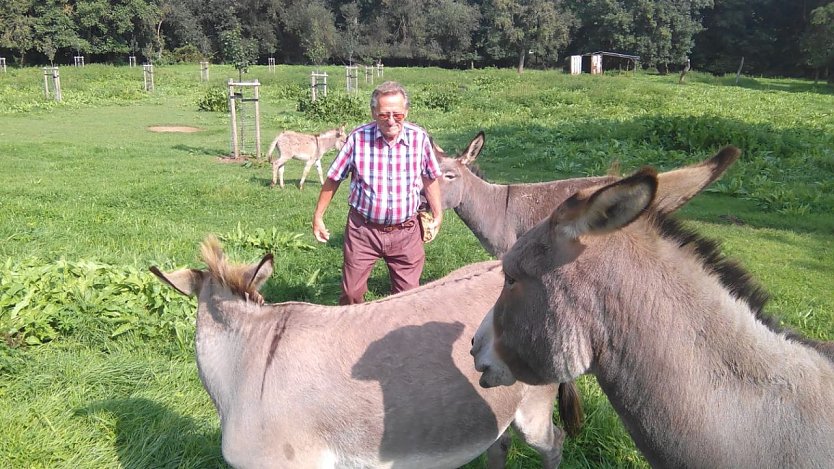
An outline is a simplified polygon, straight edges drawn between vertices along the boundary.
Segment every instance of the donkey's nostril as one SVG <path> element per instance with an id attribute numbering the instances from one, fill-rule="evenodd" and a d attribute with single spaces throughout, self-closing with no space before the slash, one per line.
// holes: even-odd
<path id="1" fill-rule="evenodd" d="M 471 346 L 474 346 L 474 336 L 471 340 Z"/>

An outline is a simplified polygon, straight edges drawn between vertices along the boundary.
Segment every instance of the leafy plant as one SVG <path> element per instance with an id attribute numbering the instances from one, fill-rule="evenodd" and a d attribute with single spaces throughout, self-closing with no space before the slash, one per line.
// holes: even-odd
<path id="1" fill-rule="evenodd" d="M 316 100 L 312 101 L 308 93 L 305 97 L 298 100 L 297 109 L 305 114 L 308 119 L 319 122 L 342 122 L 358 120 L 366 117 L 367 112 L 366 104 L 358 96 L 332 92 L 325 96 L 318 96 Z"/>
<path id="2" fill-rule="evenodd" d="M 462 100 L 462 91 L 460 86 L 453 83 L 445 83 L 443 84 L 429 85 L 423 90 L 418 91 L 412 94 L 411 98 L 415 106 L 440 110 L 444 112 L 449 112 L 458 107 Z"/>
<path id="3" fill-rule="evenodd" d="M 282 251 L 295 250 L 309 251 L 315 249 L 315 246 L 310 244 L 302 239 L 303 235 L 299 233 L 290 233 L 281 231 L 274 227 L 269 230 L 259 227 L 252 230 L 246 230 L 238 223 L 236 229 L 231 232 L 220 235 L 219 239 L 223 241 L 227 248 L 256 249 L 260 255 L 265 252 L 269 252 L 276 254 Z"/>
<path id="4" fill-rule="evenodd" d="M 200 111 L 215 112 L 229 112 L 228 99 L 228 95 L 224 88 L 210 87 L 205 92 L 197 101 L 197 107 Z"/>
<path id="5" fill-rule="evenodd" d="M 103 341 L 131 331 L 145 338 L 175 339 L 183 348 L 187 346 L 189 332 L 193 330 L 193 305 L 186 299 L 178 295 L 171 295 L 149 271 L 139 271 L 134 267 L 119 267 L 88 261 L 70 261 L 63 259 L 49 263 L 32 259 L 19 262 L 6 261 L 0 268 L 0 332 L 11 341 L 33 345 L 45 343 L 63 336 L 82 334 L 95 341 Z"/>

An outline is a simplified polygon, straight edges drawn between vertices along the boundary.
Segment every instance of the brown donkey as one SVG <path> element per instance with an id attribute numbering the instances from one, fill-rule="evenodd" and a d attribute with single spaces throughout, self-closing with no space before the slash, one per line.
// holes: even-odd
<path id="1" fill-rule="evenodd" d="M 593 373 L 645 457 L 654 467 L 822 468 L 834 463 L 834 360 L 831 355 L 832 344 L 810 340 L 778 328 L 762 312 L 767 297 L 742 269 L 721 255 L 715 243 L 704 240 L 667 216 L 704 188 L 705 174 L 682 168 L 672 179 L 659 177 L 648 168 L 629 178 L 577 192 L 557 208 L 550 217 L 522 236 L 503 259 L 505 281 L 502 293 L 475 336 L 472 352 L 484 386 L 568 382 L 587 372 Z M 719 153 L 723 162 L 712 169 L 714 180 L 737 158 L 738 150 L 730 146 Z"/>
<path id="2" fill-rule="evenodd" d="M 201 248 L 208 270 L 187 269 L 165 274 L 153 267 L 151 271 L 183 294 L 198 297 L 196 346 L 199 375 L 220 416 L 223 456 L 232 466 L 248 468 L 345 467 L 456 468 L 486 451 L 490 468 L 503 467 L 509 443 L 508 428 L 511 424 L 542 456 L 542 467 L 553 468 L 560 462 L 563 433 L 551 423 L 556 386 L 517 385 L 486 390 L 480 387 L 469 354 L 470 340 L 484 312 L 496 300 L 504 279 L 497 261 L 469 265 L 427 285 L 374 302 L 350 306 L 324 306 L 295 302 L 265 305 L 258 290 L 273 271 L 273 256 L 267 255 L 257 265 L 229 265 L 216 240 L 210 237 Z"/>
<path id="3" fill-rule="evenodd" d="M 305 134 L 293 131 L 284 131 L 275 138 L 268 149 L 267 156 L 272 162 L 272 174 L 271 187 L 275 186 L 276 182 L 280 181 L 280 187 L 284 189 L 284 166 L 291 158 L 306 162 L 303 171 L 298 188 L 303 189 L 304 182 L 312 166 L 315 165 L 319 176 L 320 184 L 324 183 L 321 159 L 326 152 L 332 149 L 340 150 L 346 141 L 347 135 L 344 124 L 338 128 L 329 130 L 316 135 Z M 278 148 L 278 158 L 272 161 L 272 153 Z"/>

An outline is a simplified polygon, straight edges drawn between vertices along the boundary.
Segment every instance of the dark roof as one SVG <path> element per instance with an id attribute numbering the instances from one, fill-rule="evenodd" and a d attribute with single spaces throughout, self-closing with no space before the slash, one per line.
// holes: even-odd
<path id="1" fill-rule="evenodd" d="M 599 55 L 616 57 L 629 59 L 639 61 L 640 57 L 635 55 L 631 55 L 613 52 L 603 51 L 598 51 L 596 52 L 581 54 L 583 56 Z"/>

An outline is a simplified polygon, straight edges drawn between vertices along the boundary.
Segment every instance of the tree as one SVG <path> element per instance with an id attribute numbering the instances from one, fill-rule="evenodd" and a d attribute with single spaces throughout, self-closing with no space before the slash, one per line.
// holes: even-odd
<path id="1" fill-rule="evenodd" d="M 484 2 L 483 9 L 485 20 L 492 32 L 487 39 L 486 52 L 495 59 L 516 56 L 518 73 L 523 73 L 527 53 L 535 53 L 558 57 L 558 52 L 568 44 L 572 29 L 574 29 L 576 22 L 575 16 L 565 8 L 563 1 L 559 0 L 489 0 Z"/>
<path id="2" fill-rule="evenodd" d="M 36 21 L 33 10 L 34 0 L 7 0 L 5 6 L 0 9 L 0 48 L 4 48 L 15 50 L 19 53 L 18 60 L 19 65 L 23 65 L 25 54 L 34 46 L 34 28 Z"/>
<path id="3" fill-rule="evenodd" d="M 354 65 L 354 58 L 360 48 L 360 37 L 359 22 L 360 12 L 358 4 L 354 1 L 340 6 L 340 13 L 344 20 L 344 24 L 341 33 L 343 39 L 340 42 L 343 46 L 344 51 L 350 65 Z"/>
<path id="4" fill-rule="evenodd" d="M 34 26 L 35 40 L 35 49 L 44 54 L 53 66 L 57 50 L 70 48 L 81 42 L 75 30 L 72 5 L 66 0 L 47 0 L 38 4 L 34 9 L 37 19 Z"/>
<path id="5" fill-rule="evenodd" d="M 830 74 L 830 68 L 834 63 L 834 2 L 833 2 L 815 9 L 811 13 L 809 26 L 803 38 L 802 45 L 802 49 L 806 58 L 806 63 L 815 69 L 815 83 L 819 78 L 820 70 L 824 69 L 829 81 L 834 80 L 834 76 Z"/>
<path id="6" fill-rule="evenodd" d="M 479 28 L 480 12 L 477 7 L 458 0 L 436 0 L 431 9 L 427 12 L 428 22 L 426 53 L 429 58 L 448 60 L 452 63 L 461 63 L 467 58 L 472 56 L 474 51 L 472 40 L 475 31 Z"/>
<path id="7" fill-rule="evenodd" d="M 242 74 L 247 72 L 249 67 L 257 58 L 257 45 L 253 40 L 244 38 L 241 35 L 240 27 L 220 32 L 221 52 L 225 63 L 229 63 L 234 64 L 239 73 L 239 80 L 242 81 Z"/>
<path id="8" fill-rule="evenodd" d="M 292 2 L 284 12 L 282 19 L 287 31 L 300 46 L 302 54 L 311 62 L 316 65 L 321 65 L 332 56 L 339 35 L 336 29 L 334 14 L 322 0 L 313 0 L 309 2 Z"/>

